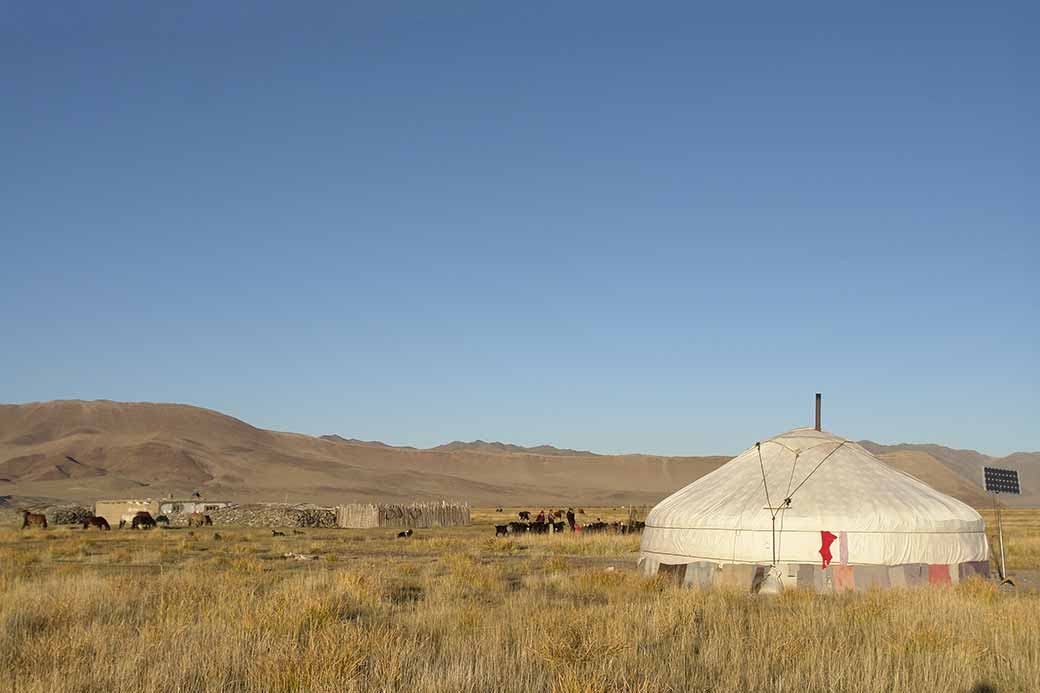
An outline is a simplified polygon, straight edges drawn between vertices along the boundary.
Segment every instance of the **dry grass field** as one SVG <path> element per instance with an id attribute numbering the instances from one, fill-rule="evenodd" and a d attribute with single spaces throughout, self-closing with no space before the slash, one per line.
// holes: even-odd
<path id="1" fill-rule="evenodd" d="M 978 580 L 955 587 L 832 595 L 789 592 L 774 599 L 727 592 L 683 591 L 664 581 L 643 579 L 633 572 L 639 537 L 566 535 L 497 539 L 491 526 L 502 514 L 481 510 L 469 528 L 418 531 L 412 539 L 400 540 L 389 530 L 305 530 L 274 538 L 269 530 L 226 528 L 97 533 L 65 528 L 34 530 L 0 529 L 0 691 L 336 691 L 365 690 L 454 691 L 684 691 L 688 690 L 855 691 L 1040 690 L 1040 594 L 1032 587 L 1005 590 Z M 1035 576 L 1040 564 L 1040 511 L 1018 511 L 1005 515 L 1010 568 Z M 589 509 L 589 516 L 617 517 L 620 513 Z M 312 560 L 285 559 L 288 552 L 317 556 Z"/>

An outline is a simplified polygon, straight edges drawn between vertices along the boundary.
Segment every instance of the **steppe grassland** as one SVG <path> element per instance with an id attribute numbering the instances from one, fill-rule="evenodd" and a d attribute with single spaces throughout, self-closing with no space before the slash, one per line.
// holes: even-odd
<path id="1" fill-rule="evenodd" d="M 62 528 L 37 531 L 0 530 L 0 689 L 23 691 L 102 691 L 133 689 L 193 691 L 472 690 L 536 691 L 663 690 L 967 690 L 986 684 L 998 690 L 1040 690 L 1040 595 L 1029 589 L 1006 591 L 976 580 L 951 589 L 892 590 L 850 595 L 818 595 L 790 592 L 778 598 L 757 598 L 738 593 L 683 591 L 664 581 L 643 579 L 633 573 L 637 536 L 529 536 L 495 539 L 492 526 L 516 514 L 477 510 L 474 527 L 421 531 L 407 541 L 386 530 L 311 530 L 274 538 L 269 530 L 231 528 L 101 533 Z M 1040 511 L 1007 511 L 1004 520 L 1010 568 L 1029 572 L 1040 568 Z M 589 509 L 586 518 L 621 519 L 625 510 Z M 313 561 L 285 559 L 288 552 L 317 556 Z"/>

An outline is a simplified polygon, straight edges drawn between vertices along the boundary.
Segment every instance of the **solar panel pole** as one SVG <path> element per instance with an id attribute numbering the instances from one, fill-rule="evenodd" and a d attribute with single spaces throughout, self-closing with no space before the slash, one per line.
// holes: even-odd
<path id="1" fill-rule="evenodd" d="M 1002 528 L 1002 519 L 997 495 L 994 491 L 993 495 L 995 512 L 996 512 L 998 527 L 998 541 L 1000 553 L 1000 557 L 999 576 L 1002 581 L 1006 579 L 1005 555 Z"/>

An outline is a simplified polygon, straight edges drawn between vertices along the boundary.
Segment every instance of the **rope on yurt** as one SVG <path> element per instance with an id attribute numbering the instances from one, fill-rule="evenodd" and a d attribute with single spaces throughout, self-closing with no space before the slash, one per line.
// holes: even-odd
<path id="1" fill-rule="evenodd" d="M 772 508 L 772 504 L 770 500 L 766 476 L 764 469 L 764 464 L 761 453 L 761 442 L 756 442 L 756 447 L 758 455 L 764 488 L 768 507 Z"/>
<path id="2" fill-rule="evenodd" d="M 766 474 L 764 468 L 764 463 L 761 453 L 761 443 L 756 443 L 756 448 L 758 455 L 768 509 L 771 515 L 772 535 L 772 567 L 777 566 L 778 556 L 778 549 L 776 519 L 779 513 L 791 506 L 793 496 L 830 457 L 848 441 L 842 441 L 822 459 L 791 492 L 790 488 L 800 452 L 796 450 L 788 485 L 789 492 L 784 499 L 782 504 L 774 508 L 770 499 Z M 782 515 L 780 531 L 782 536 L 784 521 Z"/>
<path id="3" fill-rule="evenodd" d="M 780 511 L 784 509 L 790 505 L 790 497 L 786 498 L 783 505 L 775 508 L 773 507 L 769 496 L 767 479 L 764 468 L 764 464 L 761 453 L 761 443 L 756 443 L 756 447 L 758 454 L 767 504 L 767 508 L 771 515 L 772 532 L 771 535 L 772 539 L 771 543 L 772 553 L 772 567 L 775 567 L 777 563 L 777 557 L 776 518 Z"/>
<path id="4" fill-rule="evenodd" d="M 826 455 L 800 483 L 795 488 L 785 500 L 785 503 L 789 504 L 792 497 L 825 462 L 839 449 L 845 445 L 848 441 L 843 441 Z"/>

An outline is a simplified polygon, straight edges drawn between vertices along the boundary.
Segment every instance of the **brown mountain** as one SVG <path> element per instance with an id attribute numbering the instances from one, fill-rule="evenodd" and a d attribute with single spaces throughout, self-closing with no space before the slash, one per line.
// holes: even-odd
<path id="1" fill-rule="evenodd" d="M 207 497 L 246 501 L 291 499 L 328 503 L 375 499 L 456 498 L 483 505 L 508 504 L 589 504 L 652 503 L 727 461 L 728 457 L 664 457 L 637 455 L 609 456 L 544 447 L 534 448 L 485 443 L 455 444 L 432 450 L 420 450 L 333 436 L 318 437 L 262 430 L 217 412 L 187 405 L 93 401 L 58 401 L 20 405 L 0 405 L 0 494 L 11 505 L 28 498 L 82 501 L 116 497 L 160 497 L 200 491 Z"/>
<path id="2" fill-rule="evenodd" d="M 462 499 L 479 505 L 552 504 L 613 505 L 656 501 L 725 463 L 730 457 L 669 457 L 642 455 L 604 455 L 549 446 L 526 447 L 486 441 L 456 442 L 425 450 L 332 435 L 319 437 L 263 430 L 217 412 L 188 405 L 94 401 L 57 401 L 19 405 L 0 405 L 0 506 L 49 500 L 89 502 L 99 498 L 184 496 L 198 489 L 207 497 L 243 501 L 310 501 L 330 504 L 355 500 Z M 883 446 L 868 441 L 863 444 L 888 463 L 925 481 L 939 490 L 978 506 L 989 503 L 979 484 L 983 463 L 1020 469 L 1027 494 L 1009 504 L 1040 505 L 1040 453 L 1018 453 L 999 461 L 973 451 L 916 445 Z"/>
<path id="3" fill-rule="evenodd" d="M 498 442 L 486 442 L 482 440 L 478 440 L 470 442 L 456 441 L 431 448 L 430 451 L 445 452 L 515 453 L 554 456 L 575 456 L 592 457 L 597 455 L 591 452 L 564 448 L 559 448 L 549 445 L 541 445 L 533 447 L 526 447 Z"/>
<path id="4" fill-rule="evenodd" d="M 945 492 L 949 492 L 927 478 L 932 473 L 926 470 L 935 468 L 922 460 L 932 458 L 948 471 L 957 475 L 962 483 L 981 494 L 981 498 L 969 500 L 964 492 L 951 494 L 977 505 L 992 505 L 992 497 L 982 489 L 984 466 L 1018 470 L 1023 493 L 1019 496 L 1000 495 L 1001 504 L 1016 507 L 1040 507 L 1040 452 L 1020 452 L 1001 458 L 986 455 L 973 450 L 953 449 L 933 444 L 908 444 L 884 445 L 862 440 L 859 444 L 886 461 L 895 454 L 908 462 L 905 471 L 924 480 Z M 922 470 L 920 474 L 913 472 L 914 464 Z M 957 487 L 951 480 L 947 479 L 950 488 Z M 908 460 L 919 460 L 915 464 Z"/>

